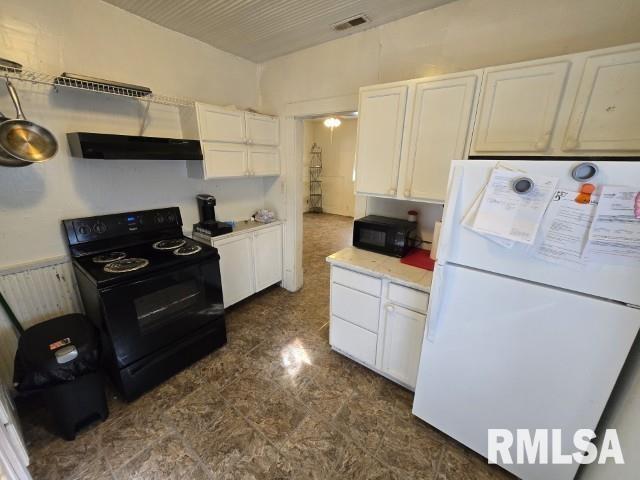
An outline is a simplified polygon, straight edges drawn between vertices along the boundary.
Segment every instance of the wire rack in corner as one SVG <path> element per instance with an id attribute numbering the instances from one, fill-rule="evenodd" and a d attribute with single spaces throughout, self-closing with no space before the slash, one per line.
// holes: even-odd
<path id="1" fill-rule="evenodd" d="M 75 89 L 116 96 L 133 98 L 144 101 L 159 104 L 183 107 L 193 107 L 195 102 L 191 99 L 154 94 L 149 88 L 96 79 L 70 74 L 64 74 L 56 76 L 15 66 L 0 65 L 0 76 L 13 80 L 35 84 L 51 86 L 55 89 L 62 88 Z"/>
<path id="2" fill-rule="evenodd" d="M 312 146 L 310 153 L 311 156 L 310 161 L 310 179 L 309 186 L 310 190 L 309 195 L 309 212 L 318 213 L 322 213 L 323 210 L 322 205 L 322 184 L 321 180 L 322 166 L 322 148 L 315 143 Z"/>

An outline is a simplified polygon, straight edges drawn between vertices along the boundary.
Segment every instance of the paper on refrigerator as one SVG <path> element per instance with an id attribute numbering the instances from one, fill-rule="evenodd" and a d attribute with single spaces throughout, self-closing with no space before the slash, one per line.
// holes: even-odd
<path id="1" fill-rule="evenodd" d="M 533 244 L 545 211 L 555 191 L 558 178 L 541 175 L 526 175 L 534 184 L 532 190 L 526 193 L 517 193 L 513 187 L 513 181 L 521 177 L 523 173 L 501 169 L 494 169 L 475 213 L 472 229 L 479 233 L 526 244 Z"/>
<path id="2" fill-rule="evenodd" d="M 473 225 L 475 221 L 477 212 L 483 197 L 486 190 L 485 186 L 481 191 L 476 199 L 466 214 L 463 218 L 461 224 L 468 229 L 473 230 Z M 487 234 L 481 234 L 486 238 L 494 242 L 503 247 L 508 248 L 512 248 L 515 243 L 514 241 L 505 239 L 491 235 Z"/>
<path id="3" fill-rule="evenodd" d="M 591 226 L 585 252 L 593 261 L 618 264 L 640 263 L 640 219 L 635 216 L 635 207 L 640 191 L 640 187 L 610 186 L 605 186 L 602 191 L 593 222 Z"/>
<path id="4" fill-rule="evenodd" d="M 580 192 L 558 189 L 554 194 L 545 214 L 537 239 L 532 249 L 533 256 L 542 260 L 569 268 L 580 269 L 586 267 L 587 259 L 583 253 L 598 204 L 598 197 L 592 194 L 590 203 L 586 204 L 578 203 L 574 200 Z"/>

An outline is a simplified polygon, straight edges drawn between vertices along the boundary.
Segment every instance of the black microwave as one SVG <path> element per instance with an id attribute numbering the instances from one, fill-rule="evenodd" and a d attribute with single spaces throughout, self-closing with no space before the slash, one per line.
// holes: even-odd
<path id="1" fill-rule="evenodd" d="M 410 249 L 416 245 L 417 231 L 417 223 L 405 220 L 373 215 L 369 215 L 354 221 L 353 236 L 353 246 L 360 248 L 387 255 L 398 257 L 402 257 L 406 255 Z"/>

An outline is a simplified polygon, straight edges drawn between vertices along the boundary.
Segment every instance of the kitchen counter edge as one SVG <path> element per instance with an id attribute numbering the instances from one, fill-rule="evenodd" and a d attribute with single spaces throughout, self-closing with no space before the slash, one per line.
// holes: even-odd
<path id="1" fill-rule="evenodd" d="M 430 294 L 433 272 L 428 270 L 424 270 L 424 277 L 419 281 L 415 281 L 405 278 L 401 275 L 374 269 L 364 266 L 356 261 L 336 258 L 334 256 L 354 247 L 348 247 L 335 253 L 325 258 L 327 262 L 333 265 L 351 270 L 378 278 L 386 279 L 394 283 L 418 290 Z M 367 251 L 367 254 L 378 255 L 383 258 L 386 263 L 396 263 L 400 265 L 404 268 L 408 268 L 422 270 L 415 267 L 402 264 L 399 258 L 385 256 Z"/>

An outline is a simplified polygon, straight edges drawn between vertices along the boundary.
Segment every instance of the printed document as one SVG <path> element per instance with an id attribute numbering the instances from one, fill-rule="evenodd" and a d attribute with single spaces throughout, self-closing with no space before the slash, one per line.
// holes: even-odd
<path id="1" fill-rule="evenodd" d="M 640 219 L 635 217 L 634 210 L 635 204 L 640 188 L 636 187 L 612 186 L 604 186 L 600 197 L 594 220 L 590 230 L 585 254 L 595 261 L 619 264 L 640 263 Z"/>
<path id="2" fill-rule="evenodd" d="M 494 169 L 478 207 L 472 229 L 477 232 L 531 245 L 535 240 L 542 218 L 556 188 L 558 178 L 541 175 L 533 175 L 501 169 Z M 533 189 L 526 193 L 517 193 L 513 187 L 514 180 L 524 176 L 533 181 Z"/>
<path id="3" fill-rule="evenodd" d="M 593 221 L 598 203 L 598 197 L 592 194 L 590 203 L 584 204 L 574 201 L 580 192 L 561 190 L 557 190 L 554 194 L 545 214 L 538 237 L 533 248 L 533 255 L 537 258 L 562 266 L 575 269 L 581 269 L 586 265 L 587 259 L 582 254 L 588 238 L 589 231 Z"/>
<path id="4" fill-rule="evenodd" d="M 466 228 L 473 230 L 473 226 L 479 206 L 484 195 L 486 187 L 482 189 L 482 190 L 463 219 L 461 223 Z M 505 239 L 491 235 L 487 234 L 481 234 L 481 235 L 503 247 L 508 248 L 512 248 L 515 243 L 514 241 Z"/>

